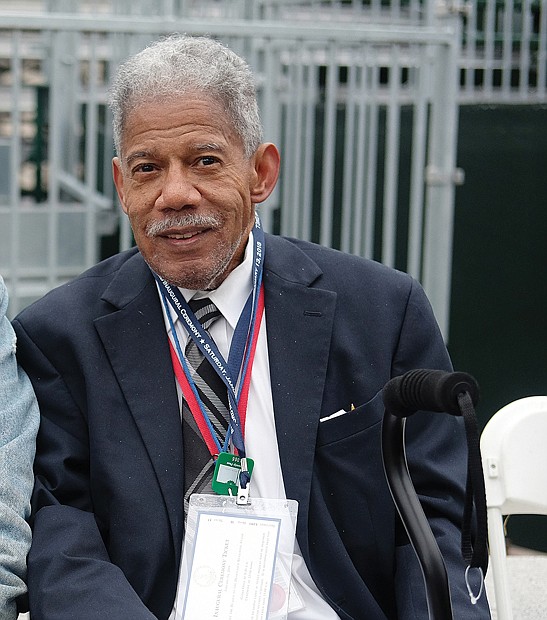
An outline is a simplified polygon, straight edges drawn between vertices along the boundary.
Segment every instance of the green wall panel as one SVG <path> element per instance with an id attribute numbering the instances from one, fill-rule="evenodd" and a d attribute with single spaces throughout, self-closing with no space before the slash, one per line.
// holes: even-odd
<path id="1" fill-rule="evenodd" d="M 465 170 L 465 184 L 457 189 L 456 202 L 453 276 L 449 346 L 456 369 L 473 373 L 481 387 L 481 400 L 477 411 L 481 427 L 496 410 L 516 399 L 532 395 L 547 395 L 547 106 L 461 107 L 458 155 L 458 165 Z M 547 551 L 547 523 L 543 523 L 543 534 L 538 526 L 538 517 L 513 517 L 509 523 L 509 534 L 515 543 Z"/>

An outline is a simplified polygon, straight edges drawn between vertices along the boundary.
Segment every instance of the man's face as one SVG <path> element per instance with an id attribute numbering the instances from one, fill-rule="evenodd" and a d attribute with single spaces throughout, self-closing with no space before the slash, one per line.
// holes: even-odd
<path id="1" fill-rule="evenodd" d="M 171 283 L 186 288 L 203 290 L 217 287 L 234 267 L 241 262 L 248 235 L 254 224 L 254 203 L 258 201 L 253 193 L 257 183 L 256 156 L 250 159 L 245 156 L 241 140 L 231 128 L 231 124 L 220 103 L 202 96 L 191 96 L 143 104 L 129 114 L 122 138 L 121 156 L 113 161 L 114 179 L 123 210 L 128 215 L 136 242 L 143 256 L 154 271 Z"/>

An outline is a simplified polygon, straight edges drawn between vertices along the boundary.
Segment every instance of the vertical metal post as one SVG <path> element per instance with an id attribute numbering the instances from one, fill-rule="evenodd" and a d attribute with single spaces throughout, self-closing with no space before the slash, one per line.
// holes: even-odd
<path id="1" fill-rule="evenodd" d="M 369 106 L 366 96 L 367 67 L 365 62 L 368 46 L 363 45 L 359 65 L 357 69 L 355 100 L 356 112 L 356 121 L 357 129 L 355 133 L 355 143 L 356 156 L 354 174 L 354 189 L 352 205 L 353 218 L 351 224 L 350 248 L 352 252 L 359 255 L 363 250 L 363 240 L 366 234 L 366 206 L 365 179 L 367 143 L 367 113 Z"/>
<path id="2" fill-rule="evenodd" d="M 18 306 L 20 286 L 19 274 L 19 265 L 21 254 L 20 244 L 21 240 L 21 204 L 20 189 L 17 180 L 19 176 L 19 169 L 21 162 L 21 130 L 20 113 L 22 74 L 21 42 L 22 32 L 14 31 L 11 38 L 12 42 L 12 58 L 11 63 L 12 79 L 11 96 L 12 115 L 11 113 L 12 131 L 10 145 L 10 174 L 12 181 L 10 185 L 10 205 L 9 212 L 11 221 L 10 258 L 9 280 L 10 286 L 10 298 L 13 302 L 9 313 L 14 315 L 19 310 Z"/>
<path id="3" fill-rule="evenodd" d="M 373 258 L 374 252 L 375 225 L 377 174 L 378 140 L 379 126 L 379 109 L 378 94 L 380 75 L 377 56 L 370 47 L 371 59 L 371 64 L 365 68 L 365 87 L 369 93 L 367 97 L 368 119 L 366 163 L 365 210 L 365 233 L 363 255 L 368 258 Z"/>
<path id="4" fill-rule="evenodd" d="M 438 60 L 435 66 L 433 87 L 435 95 L 431 113 L 429 131 L 429 155 L 426 173 L 426 210 L 424 244 L 424 258 L 422 282 L 431 302 L 438 322 L 446 340 L 448 336 L 453 237 L 454 192 L 458 115 L 457 93 L 458 83 L 458 55 L 460 39 L 459 16 L 451 14 L 445 18 L 454 31 L 451 43 L 437 48 Z"/>
<path id="5" fill-rule="evenodd" d="M 511 88 L 511 71 L 513 59 L 513 21 L 514 5 L 513 0 L 505 0 L 503 10 L 503 41 L 502 64 L 502 83 L 501 85 L 502 97 L 509 100 Z"/>
<path id="6" fill-rule="evenodd" d="M 327 47 L 326 79 L 325 88 L 325 104 L 324 129 L 322 179 L 321 188 L 321 210 L 320 241 L 322 245 L 328 246 L 332 244 L 333 210 L 334 174 L 334 165 L 336 154 L 337 100 L 338 82 L 338 66 L 336 60 L 336 42 L 330 41 Z"/>
<path id="7" fill-rule="evenodd" d="M 299 207 L 302 211 L 302 228 L 305 239 L 311 239 L 312 234 L 313 178 L 314 159 L 311 155 L 315 152 L 316 146 L 316 137 L 315 132 L 316 118 L 316 114 L 318 99 L 318 71 L 317 67 L 310 56 L 312 51 L 308 49 L 307 56 L 307 67 L 305 83 L 302 85 L 305 93 L 305 124 L 302 149 L 304 159 L 303 174 L 301 181 L 302 191 L 301 189 L 302 198 Z"/>
<path id="8" fill-rule="evenodd" d="M 430 51 L 429 46 L 422 46 L 418 53 L 417 66 L 413 71 L 415 78 L 415 96 L 412 141 L 411 182 L 409 212 L 409 223 L 407 265 L 406 271 L 416 279 L 421 280 L 423 219 L 424 211 L 424 186 L 423 179 L 426 157 L 427 121 L 428 101 L 430 97 L 429 60 Z"/>
<path id="9" fill-rule="evenodd" d="M 63 148 L 60 122 L 64 108 L 63 102 L 65 85 L 61 72 L 64 65 L 63 53 L 65 54 L 66 33 L 54 32 L 51 35 L 51 61 L 49 65 L 50 96 L 49 119 L 49 145 L 50 149 L 48 161 L 48 198 L 47 205 L 48 215 L 47 238 L 47 256 L 45 262 L 47 266 L 47 285 L 50 290 L 56 285 L 56 278 L 58 267 L 58 212 L 60 191 L 59 180 L 59 172 L 61 168 L 61 159 Z"/>
<path id="10" fill-rule="evenodd" d="M 355 142 L 355 137 L 357 121 L 357 117 L 356 110 L 357 106 L 356 87 L 356 78 L 357 68 L 354 63 L 350 63 L 348 69 L 347 92 L 345 104 L 345 129 L 343 170 L 344 172 L 342 194 L 342 211 L 341 250 L 348 252 L 352 252 L 351 237 L 353 226 L 353 208 L 354 202 L 353 189 L 356 177 L 355 156 L 358 146 Z"/>
<path id="11" fill-rule="evenodd" d="M 483 25 L 484 45 L 484 91 L 488 96 L 492 96 L 493 90 L 494 53 L 495 37 L 495 22 L 496 0 L 487 0 L 486 5 L 486 13 Z"/>
<path id="12" fill-rule="evenodd" d="M 92 266 L 97 260 L 97 254 L 96 247 L 98 242 L 97 233 L 97 222 L 96 205 L 93 198 L 97 191 L 97 168 L 98 146 L 98 96 L 97 92 L 98 76 L 98 66 L 96 50 L 98 38 L 96 33 L 90 33 L 89 38 L 89 68 L 86 119 L 85 154 L 85 184 L 87 188 L 87 194 L 85 202 L 85 266 Z"/>
<path id="13" fill-rule="evenodd" d="M 399 45 L 394 45 L 391 52 L 389 72 L 389 98 L 386 121 L 386 151 L 384 181 L 384 205 L 382 235 L 382 262 L 389 266 L 394 266 L 395 262 L 396 242 L 398 179 L 399 155 L 400 113 L 400 81 L 401 77 L 399 59 Z"/>
<path id="14" fill-rule="evenodd" d="M 278 87 L 280 71 L 280 63 L 278 57 L 278 49 L 272 39 L 268 38 L 261 42 L 263 60 L 260 64 L 260 68 L 256 65 L 254 70 L 259 72 L 260 82 L 259 94 L 264 130 L 266 140 L 279 144 L 281 131 L 280 107 Z M 261 219 L 264 229 L 269 232 L 273 232 L 273 213 L 279 204 L 279 184 L 270 197 L 260 208 Z"/>
<path id="15" fill-rule="evenodd" d="M 539 98 L 545 98 L 546 94 L 547 66 L 547 0 L 542 0 L 539 9 L 540 13 L 539 28 L 537 64 L 537 74 L 538 78 L 537 87 L 537 93 Z"/>
<path id="16" fill-rule="evenodd" d="M 531 14 L 531 0 L 523 0 L 521 9 L 522 13 L 522 26 L 520 52 L 519 73 L 520 77 L 519 88 L 520 95 L 525 101 L 529 96 L 529 82 L 530 60 L 531 26 L 532 15 Z"/>

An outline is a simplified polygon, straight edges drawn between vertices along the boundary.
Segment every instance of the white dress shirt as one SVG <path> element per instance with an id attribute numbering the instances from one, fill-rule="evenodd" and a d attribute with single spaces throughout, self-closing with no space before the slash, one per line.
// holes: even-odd
<path id="1" fill-rule="evenodd" d="M 251 496 L 273 499 L 286 499 L 277 441 L 270 377 L 265 313 L 261 323 L 251 377 L 245 429 L 245 442 L 246 454 L 255 461 L 251 484 Z M 216 306 L 222 315 L 212 325 L 209 332 L 223 357 L 227 361 L 232 336 L 247 299 L 252 289 L 253 241 L 251 234 L 242 263 L 234 269 L 217 289 L 206 292 L 178 289 L 187 302 L 193 298 L 208 297 Z M 288 619 L 293 620 L 340 620 L 338 616 L 322 597 L 313 580 L 303 559 L 296 540 L 291 573 L 291 593 Z M 171 316 L 183 351 L 188 338 L 187 331 L 171 306 Z M 171 338 L 171 328 L 162 303 L 167 332 Z M 175 604 L 176 608 L 182 594 L 179 582 Z M 182 411 L 182 392 L 177 382 L 180 407 Z M 170 619 L 174 618 L 174 609 Z"/>

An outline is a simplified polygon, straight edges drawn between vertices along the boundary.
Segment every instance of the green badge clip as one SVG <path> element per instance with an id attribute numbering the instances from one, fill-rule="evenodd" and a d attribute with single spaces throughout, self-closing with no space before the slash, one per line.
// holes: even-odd
<path id="1" fill-rule="evenodd" d="M 241 471 L 241 457 L 237 455 L 224 452 L 219 454 L 215 464 L 215 468 L 212 481 L 212 488 L 214 492 L 220 495 L 229 495 L 236 496 L 238 492 L 239 475 Z M 247 458 L 246 460 L 249 476 L 251 476 L 254 465 L 254 460 Z"/>

